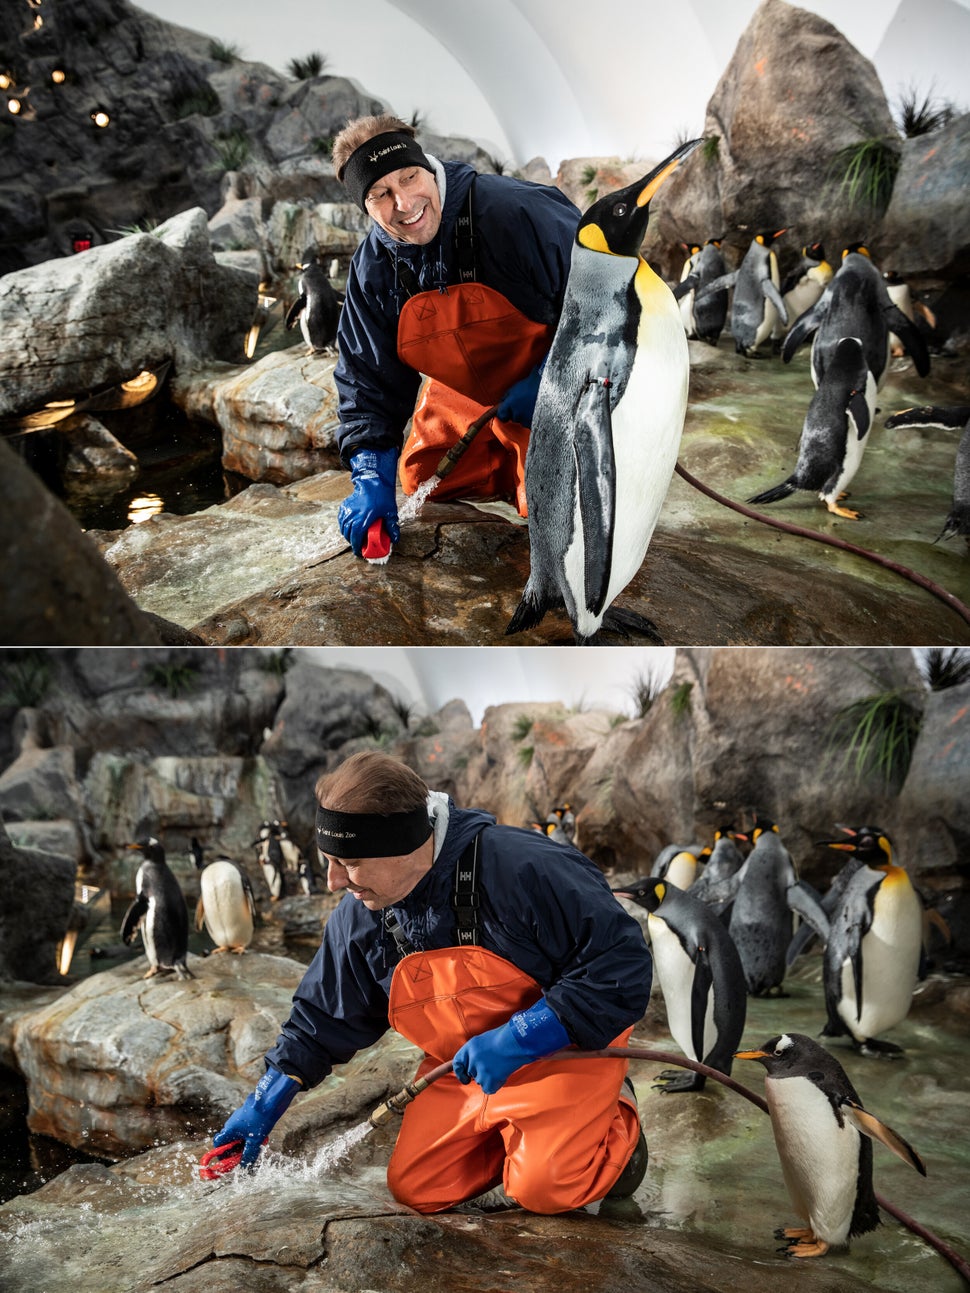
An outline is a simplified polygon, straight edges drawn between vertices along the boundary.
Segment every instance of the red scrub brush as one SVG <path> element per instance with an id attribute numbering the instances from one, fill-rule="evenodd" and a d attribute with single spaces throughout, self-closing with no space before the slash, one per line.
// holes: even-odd
<path id="1" fill-rule="evenodd" d="M 221 1176 L 233 1170 L 239 1165 L 243 1153 L 244 1143 L 241 1139 L 220 1147 L 209 1150 L 200 1160 L 199 1175 L 202 1180 L 217 1180 Z"/>
<path id="2" fill-rule="evenodd" d="M 386 564 L 390 558 L 392 545 L 383 519 L 379 518 L 368 527 L 366 540 L 362 550 L 362 556 L 373 564 Z"/>

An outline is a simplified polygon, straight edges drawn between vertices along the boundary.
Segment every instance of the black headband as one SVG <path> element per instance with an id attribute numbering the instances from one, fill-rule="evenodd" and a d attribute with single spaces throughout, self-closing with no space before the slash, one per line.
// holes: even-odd
<path id="1" fill-rule="evenodd" d="M 411 811 L 387 814 L 349 813 L 318 807 L 316 815 L 316 843 L 322 854 L 342 859 L 405 856 L 413 852 L 428 840 L 433 830 L 426 804 Z"/>
<path id="2" fill-rule="evenodd" d="M 365 201 L 368 191 L 379 179 L 392 172 L 408 166 L 419 166 L 434 174 L 434 168 L 424 151 L 411 135 L 400 131 L 388 131 L 372 137 L 354 151 L 346 162 L 342 176 L 342 182 L 360 208 L 366 212 Z"/>

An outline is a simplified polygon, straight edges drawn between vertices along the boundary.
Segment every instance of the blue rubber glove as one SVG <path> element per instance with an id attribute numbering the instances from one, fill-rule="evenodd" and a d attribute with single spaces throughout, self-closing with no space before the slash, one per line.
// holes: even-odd
<path id="1" fill-rule="evenodd" d="M 244 1147 L 240 1165 L 246 1167 L 254 1165 L 268 1135 L 301 1087 L 301 1082 L 269 1066 L 254 1090 L 243 1105 L 231 1115 L 222 1129 L 213 1137 L 213 1146 L 218 1147 L 242 1140 Z"/>
<path id="2" fill-rule="evenodd" d="M 544 359 L 531 372 L 510 387 L 497 407 L 497 418 L 502 421 L 511 421 L 531 429 L 540 382 L 545 363 Z"/>
<path id="3" fill-rule="evenodd" d="M 486 1094 L 493 1094 L 500 1089 L 511 1074 L 527 1063 L 570 1045 L 570 1039 L 564 1027 L 543 997 L 533 1007 L 516 1014 L 504 1025 L 470 1038 L 453 1057 L 453 1072 L 463 1085 L 475 1080 Z"/>
<path id="4" fill-rule="evenodd" d="M 354 492 L 342 501 L 338 510 L 338 525 L 343 536 L 350 544 L 356 556 L 360 558 L 370 525 L 378 519 L 383 519 L 392 543 L 398 543 L 400 536 L 398 521 L 395 487 L 398 451 L 393 449 L 374 450 L 362 449 L 350 457 L 351 479 Z"/>

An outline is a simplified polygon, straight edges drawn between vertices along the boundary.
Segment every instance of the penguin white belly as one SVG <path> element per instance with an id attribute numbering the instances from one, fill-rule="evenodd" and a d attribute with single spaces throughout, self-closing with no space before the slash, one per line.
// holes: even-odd
<path id="1" fill-rule="evenodd" d="M 613 451 L 615 464 L 616 498 L 611 571 L 605 603 L 608 607 L 638 571 L 644 558 L 670 484 L 679 451 L 687 403 L 690 352 L 675 302 L 668 289 L 666 299 L 662 298 L 651 308 L 660 293 L 652 292 L 641 316 L 636 357 L 621 400 L 612 416 Z M 588 612 L 585 601 L 585 544 L 577 489 L 573 521 L 573 538 L 562 560 L 568 584 L 576 595 L 577 627 L 583 636 L 593 636 L 602 619 Z"/>
<path id="2" fill-rule="evenodd" d="M 253 921 L 238 872 L 229 863 L 216 861 L 208 865 L 203 872 L 201 884 L 205 927 L 217 947 L 235 947 L 248 945 L 253 935 Z"/>
<path id="3" fill-rule="evenodd" d="M 859 469 L 870 437 L 868 432 L 860 439 L 856 423 L 850 412 L 846 411 L 847 427 L 846 452 L 842 469 L 834 486 L 830 491 L 818 494 L 822 501 L 835 503 L 848 486 Z M 865 398 L 869 409 L 871 428 L 876 410 L 877 384 L 872 374 L 867 371 Z"/>
<path id="4" fill-rule="evenodd" d="M 751 348 L 756 349 L 774 333 L 781 325 L 780 314 L 772 301 L 765 299 L 762 321 L 756 329 L 754 341 Z"/>
<path id="5" fill-rule="evenodd" d="M 765 1093 L 785 1182 L 795 1210 L 808 1224 L 816 1237 L 832 1245 L 844 1243 L 848 1237 L 856 1196 L 859 1154 L 859 1132 L 847 1121 L 840 1129 L 827 1096 L 809 1078 L 791 1077 L 782 1079 L 766 1078 Z"/>
<path id="6" fill-rule="evenodd" d="M 850 960 L 844 961 L 842 969 L 842 996 L 838 1006 L 838 1013 L 858 1042 L 874 1037 L 901 1022 L 908 1014 L 917 982 L 922 942 L 922 914 L 919 900 L 904 872 L 899 879 L 891 873 L 882 881 L 875 899 L 872 922 L 862 941 L 862 1010 L 859 1014 Z"/>
<path id="7" fill-rule="evenodd" d="M 676 935 L 663 919 L 651 913 L 648 918 L 648 927 L 658 980 L 664 1000 L 670 1034 L 686 1056 L 700 1062 L 711 1049 L 716 1039 L 716 1030 L 713 1017 L 713 990 L 709 995 L 704 1025 L 704 1046 L 702 1055 L 695 1054 L 692 1039 L 692 1014 L 691 1003 L 695 966 Z"/>
<path id="8" fill-rule="evenodd" d="M 157 903 L 154 897 L 149 897 L 148 906 L 142 921 L 141 928 L 142 939 L 149 964 L 154 967 L 159 964 L 155 938 L 155 923 L 158 913 Z"/>

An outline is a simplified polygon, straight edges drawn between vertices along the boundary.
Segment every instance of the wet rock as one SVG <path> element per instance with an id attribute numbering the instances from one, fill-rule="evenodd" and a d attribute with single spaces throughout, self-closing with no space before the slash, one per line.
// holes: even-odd
<path id="1" fill-rule="evenodd" d="M 78 415 L 64 420 L 59 426 L 67 442 L 64 472 L 70 476 L 100 483 L 103 489 L 117 489 L 119 478 L 124 479 L 135 474 L 139 468 L 136 455 L 122 445 L 100 421 L 89 415 Z"/>
<path id="2" fill-rule="evenodd" d="M 74 899 L 75 863 L 68 858 L 14 846 L 0 819 L 0 888 L 4 894 L 0 907 L 0 979 L 45 984 L 59 981 L 55 951 L 66 930 Z"/>
<path id="3" fill-rule="evenodd" d="M 949 870 L 965 858 L 970 840 L 970 815 L 967 810 L 966 788 L 970 779 L 970 683 L 927 694 L 918 736 L 905 782 L 900 791 L 898 806 L 900 825 L 896 840 L 902 858 L 929 877 Z"/>

